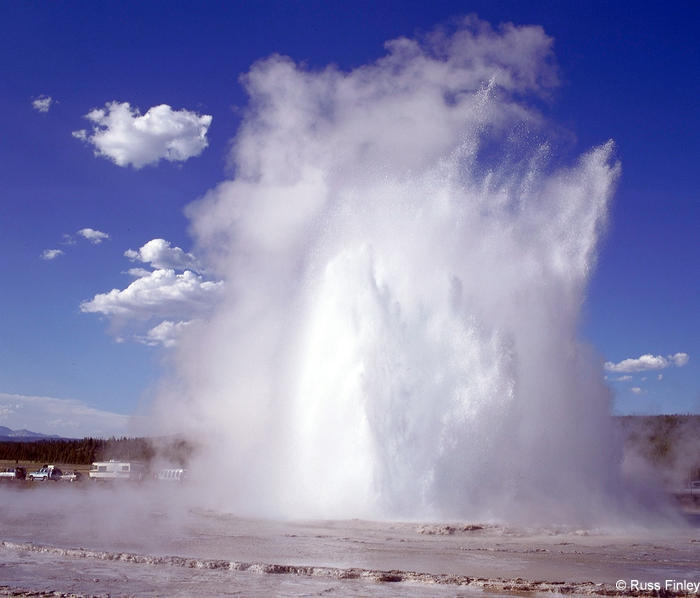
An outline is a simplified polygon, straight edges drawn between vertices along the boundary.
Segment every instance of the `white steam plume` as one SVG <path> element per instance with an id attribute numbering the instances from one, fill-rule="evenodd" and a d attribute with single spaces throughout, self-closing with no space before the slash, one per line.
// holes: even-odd
<path id="1" fill-rule="evenodd" d="M 226 280 L 225 297 L 212 318 L 186 330 L 158 406 L 172 427 L 209 442 L 196 471 L 215 482 L 208 491 L 234 511 L 294 516 L 533 517 L 546 520 L 591 518 L 616 495 L 619 447 L 613 436 L 601 364 L 576 339 L 579 310 L 620 166 L 611 161 L 612 142 L 593 149 L 566 168 L 550 166 L 553 151 L 540 115 L 530 107 L 557 82 L 548 38 L 539 27 L 502 26 L 497 32 L 479 20 L 467 19 L 453 33 L 437 32 L 420 41 L 401 39 L 388 43 L 386 58 L 346 73 L 332 67 L 315 72 L 277 55 L 255 64 L 244 79 L 251 101 L 232 154 L 237 174 L 188 208 L 202 261 Z"/>

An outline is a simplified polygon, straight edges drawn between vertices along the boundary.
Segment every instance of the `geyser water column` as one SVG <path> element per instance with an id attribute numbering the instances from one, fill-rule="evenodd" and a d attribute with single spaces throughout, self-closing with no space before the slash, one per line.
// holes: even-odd
<path id="1" fill-rule="evenodd" d="M 159 403 L 174 429 L 184 429 L 204 446 L 193 469 L 223 505 L 236 512 L 292 516 L 583 518 L 614 502 L 619 454 L 610 429 L 609 398 L 596 357 L 576 340 L 579 313 L 618 169 L 609 142 L 571 161 L 560 157 L 548 137 L 549 126 L 532 106 L 556 83 L 550 40 L 539 27 L 502 26 L 497 30 L 473 18 L 419 40 L 400 39 L 388 43 L 386 57 L 346 73 L 333 67 L 313 71 L 279 55 L 257 62 L 243 80 L 251 99 L 231 153 L 236 175 L 190 206 L 188 213 L 199 251 L 226 283 L 226 296 L 209 321 L 189 327 L 174 357 L 173 375 Z"/>

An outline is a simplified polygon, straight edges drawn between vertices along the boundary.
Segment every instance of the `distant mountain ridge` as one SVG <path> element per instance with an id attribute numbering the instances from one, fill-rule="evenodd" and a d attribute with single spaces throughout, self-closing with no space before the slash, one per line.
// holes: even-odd
<path id="1" fill-rule="evenodd" d="M 48 435 L 31 431 L 26 429 L 14 430 L 4 426 L 0 426 L 0 441 L 22 441 L 47 439 L 60 439 L 60 435 Z"/>

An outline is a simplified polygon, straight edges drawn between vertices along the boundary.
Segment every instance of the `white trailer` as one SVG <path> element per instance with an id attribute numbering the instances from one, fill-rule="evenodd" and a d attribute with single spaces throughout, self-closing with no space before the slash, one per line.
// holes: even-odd
<path id="1" fill-rule="evenodd" d="M 146 466 L 144 463 L 131 461 L 122 461 L 108 460 L 110 461 L 94 462 L 89 472 L 90 479 L 94 481 L 103 480 L 118 480 L 139 481 L 143 480 L 146 473 Z"/>

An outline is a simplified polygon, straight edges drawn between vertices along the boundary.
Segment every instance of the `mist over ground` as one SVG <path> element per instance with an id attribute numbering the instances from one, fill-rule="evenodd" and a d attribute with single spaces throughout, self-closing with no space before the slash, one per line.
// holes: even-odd
<path id="1" fill-rule="evenodd" d="M 610 417 L 611 394 L 603 382 L 601 358 L 577 338 L 580 313 L 620 168 L 612 140 L 572 157 L 571 137 L 542 115 L 558 82 L 551 40 L 540 27 L 504 25 L 497 28 L 471 17 L 450 28 L 437 29 L 419 39 L 400 38 L 386 43 L 386 56 L 345 73 L 333 66 L 314 71 L 279 54 L 259 60 L 241 80 L 250 98 L 229 158 L 233 175 L 187 208 L 197 253 L 210 271 L 225 281 L 222 298 L 211 317 L 186 327 L 153 410 L 165 433 L 182 432 L 202 447 L 190 469 L 208 504 L 237 513 L 280 517 L 469 518 L 593 523 L 630 516 L 637 503 L 621 477 L 622 440 Z"/>
<path id="2" fill-rule="evenodd" d="M 653 591 L 621 593 L 615 580 L 696 580 L 699 533 L 693 528 L 582 529 L 569 525 L 445 524 L 351 520 L 286 521 L 246 518 L 199 507 L 195 509 L 197 486 L 112 484 L 0 483 L 0 499 L 3 505 L 3 535 L 0 539 L 0 558 L 3 574 L 0 586 L 1 595 L 110 595 L 127 593 L 131 595 L 218 596 L 233 592 L 251 596 L 305 596 L 326 594 L 376 596 L 447 596 L 481 594 L 485 589 L 495 596 L 506 596 L 513 592 L 552 592 L 579 595 L 656 595 Z M 688 596 L 687 586 L 666 591 L 667 596 Z"/>

